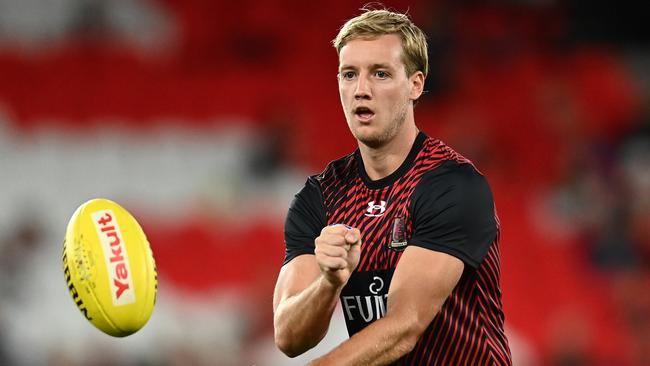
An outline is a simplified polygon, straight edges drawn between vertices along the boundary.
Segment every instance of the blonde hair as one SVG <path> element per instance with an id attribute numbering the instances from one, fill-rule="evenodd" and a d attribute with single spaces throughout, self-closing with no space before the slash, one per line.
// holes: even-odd
<path id="1" fill-rule="evenodd" d="M 376 10 L 361 8 L 364 12 L 360 15 L 349 20 L 343 25 L 335 39 L 331 42 L 339 55 L 341 50 L 349 41 L 359 38 L 374 38 L 382 35 L 393 34 L 397 34 L 401 38 L 403 51 L 402 60 L 405 66 L 407 77 L 418 71 L 422 71 L 426 79 L 428 72 L 428 55 L 426 37 L 423 31 L 416 26 L 409 18 L 406 14 L 398 13 L 383 9 Z"/>

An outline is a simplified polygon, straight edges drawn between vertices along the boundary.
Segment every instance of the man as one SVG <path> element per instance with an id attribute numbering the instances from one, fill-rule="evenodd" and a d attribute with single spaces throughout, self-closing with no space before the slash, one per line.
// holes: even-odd
<path id="1" fill-rule="evenodd" d="M 501 303 L 498 223 L 490 189 L 485 179 L 469 161 L 439 141 L 428 137 L 417 129 L 414 118 L 414 103 L 421 96 L 428 67 L 426 39 L 423 33 L 405 15 L 384 10 L 368 10 L 344 24 L 334 42 L 339 58 L 338 82 L 342 106 L 351 132 L 358 141 L 358 150 L 329 164 L 323 173 L 310 177 L 292 203 L 285 224 L 286 257 L 277 282 L 274 297 L 275 344 L 289 357 L 296 356 L 315 346 L 325 336 L 334 309 L 340 298 L 350 338 L 325 356 L 313 361 L 312 365 L 511 365 L 511 357 L 503 326 L 504 320 Z"/>

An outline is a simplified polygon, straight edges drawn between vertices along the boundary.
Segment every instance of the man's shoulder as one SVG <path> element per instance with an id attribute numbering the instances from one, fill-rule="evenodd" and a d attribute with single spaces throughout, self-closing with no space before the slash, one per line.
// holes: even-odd
<path id="1" fill-rule="evenodd" d="M 428 138 L 425 142 L 417 163 L 416 170 L 420 171 L 422 175 L 417 190 L 420 191 L 428 186 L 435 185 L 455 185 L 462 182 L 471 181 L 478 181 L 485 180 L 483 174 L 470 159 L 467 158 L 440 140 L 433 138 Z"/>
<path id="2" fill-rule="evenodd" d="M 352 152 L 335 160 L 329 162 L 321 173 L 310 176 L 310 180 L 316 181 L 320 184 L 340 179 L 345 179 L 356 173 L 357 169 L 356 161 L 357 151 Z"/>
<path id="3" fill-rule="evenodd" d="M 473 164 L 470 160 L 439 139 L 427 137 L 423 145 L 419 159 L 420 160 L 426 162 L 432 162 L 438 164 L 432 164 L 436 166 L 442 163 L 449 162 L 454 162 L 460 164 L 466 163 Z"/>

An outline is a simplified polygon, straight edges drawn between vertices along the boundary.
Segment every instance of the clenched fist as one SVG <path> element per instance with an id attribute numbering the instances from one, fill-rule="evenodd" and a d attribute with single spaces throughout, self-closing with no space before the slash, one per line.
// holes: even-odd
<path id="1" fill-rule="evenodd" d="M 358 264 L 360 257 L 361 235 L 359 230 L 355 228 L 350 228 L 344 225 L 337 224 L 323 228 L 319 237 L 315 238 L 315 255 L 322 274 L 329 283 L 336 287 L 341 287 L 346 284 L 350 276 Z"/>

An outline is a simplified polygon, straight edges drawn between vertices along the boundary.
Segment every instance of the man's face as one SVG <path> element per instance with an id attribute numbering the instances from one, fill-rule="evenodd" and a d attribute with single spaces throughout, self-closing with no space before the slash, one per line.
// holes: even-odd
<path id="1" fill-rule="evenodd" d="M 410 78 L 406 75 L 405 66 L 401 58 L 403 52 L 400 36 L 392 34 L 371 38 L 360 38 L 349 41 L 339 52 L 339 72 L 338 79 L 340 96 L 343 109 L 350 129 L 355 138 L 369 147 L 377 148 L 389 141 L 398 133 L 403 122 L 412 111 L 412 101 L 418 98 L 421 92 L 414 91 L 413 79 L 418 73 Z"/>

